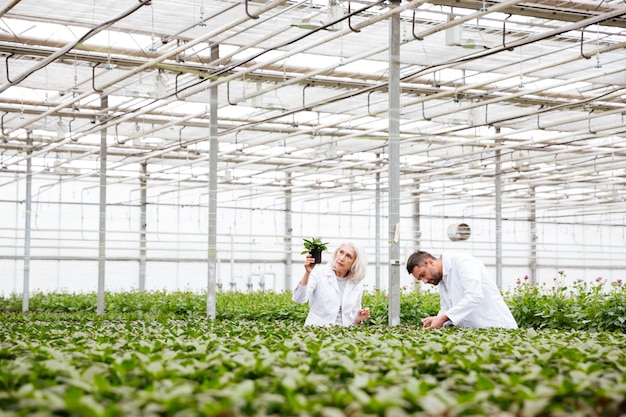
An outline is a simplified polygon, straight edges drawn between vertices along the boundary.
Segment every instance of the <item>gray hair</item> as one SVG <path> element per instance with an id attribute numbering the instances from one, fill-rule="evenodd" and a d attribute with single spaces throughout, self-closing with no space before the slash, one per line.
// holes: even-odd
<path id="1" fill-rule="evenodd" d="M 334 268 L 336 264 L 336 259 L 339 249 L 343 246 L 347 246 L 353 249 L 355 253 L 355 260 L 348 273 L 349 279 L 354 283 L 358 283 L 364 280 L 366 276 L 367 266 L 367 254 L 361 247 L 356 244 L 352 242 L 344 242 L 333 252 L 330 263 L 331 267 Z"/>

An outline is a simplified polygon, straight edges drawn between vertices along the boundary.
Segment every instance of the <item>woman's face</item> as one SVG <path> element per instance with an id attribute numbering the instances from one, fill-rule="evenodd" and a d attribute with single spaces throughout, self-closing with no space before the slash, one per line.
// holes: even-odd
<path id="1" fill-rule="evenodd" d="M 350 270 L 356 258 L 356 253 L 354 249 L 350 246 L 344 244 L 338 249 L 335 260 L 335 272 L 337 276 L 341 277 L 345 277 Z"/>

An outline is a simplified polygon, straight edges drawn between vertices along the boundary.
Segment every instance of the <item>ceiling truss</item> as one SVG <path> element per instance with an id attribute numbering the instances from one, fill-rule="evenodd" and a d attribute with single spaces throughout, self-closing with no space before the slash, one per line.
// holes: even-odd
<path id="1" fill-rule="evenodd" d="M 110 181 L 137 181 L 139 164 L 148 164 L 151 184 L 176 181 L 190 190 L 207 182 L 210 89 L 218 87 L 219 189 L 249 195 L 279 195 L 289 189 L 294 193 L 350 193 L 355 198 L 371 198 L 373 189 L 387 187 L 388 93 L 388 18 L 399 13 L 402 21 L 400 150 L 402 193 L 410 199 L 418 185 L 420 201 L 439 201 L 444 193 L 462 205 L 469 201 L 494 199 L 497 163 L 504 207 L 512 211 L 532 203 L 547 209 L 566 205 L 581 213 L 623 213 L 626 203 L 626 3 L 620 0 L 522 1 L 439 0 L 427 1 L 229 1 L 189 0 L 174 3 L 161 0 L 79 4 L 66 0 L 12 0 L 0 8 L 0 115 L 2 131 L 0 170 L 16 177 L 1 186 L 23 179 L 29 158 L 37 175 L 48 176 L 51 184 L 96 176 L 101 134 L 107 134 Z M 70 169 L 49 170 L 50 162 Z M 216 49 L 220 58 L 210 59 Z"/>

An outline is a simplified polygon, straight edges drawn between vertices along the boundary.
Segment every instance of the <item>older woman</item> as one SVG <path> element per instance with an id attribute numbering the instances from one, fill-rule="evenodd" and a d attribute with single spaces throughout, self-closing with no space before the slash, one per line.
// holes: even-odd
<path id="1" fill-rule="evenodd" d="M 308 253 L 304 263 L 305 273 L 294 290 L 292 297 L 293 301 L 300 304 L 308 301 L 310 309 L 304 325 L 316 325 L 320 326 L 333 325 L 348 326 L 354 324 L 359 324 L 370 317 L 369 308 L 361 308 L 363 289 L 362 281 L 365 277 L 367 265 L 366 253 L 353 243 L 343 243 L 334 252 L 329 263 L 316 269 L 313 257 Z"/>

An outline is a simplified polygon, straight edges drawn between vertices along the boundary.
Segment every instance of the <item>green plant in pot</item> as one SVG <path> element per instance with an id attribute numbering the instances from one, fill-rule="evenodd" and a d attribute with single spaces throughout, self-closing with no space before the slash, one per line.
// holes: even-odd
<path id="1" fill-rule="evenodd" d="M 308 239 L 303 239 L 303 243 L 305 250 L 300 253 L 303 254 L 310 253 L 315 259 L 315 263 L 317 264 L 322 262 L 322 252 L 327 250 L 328 242 L 322 242 L 321 238 L 312 238 Z"/>

